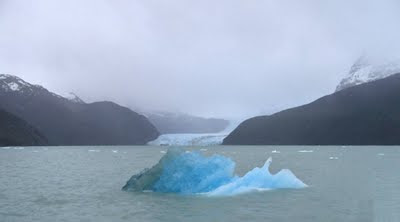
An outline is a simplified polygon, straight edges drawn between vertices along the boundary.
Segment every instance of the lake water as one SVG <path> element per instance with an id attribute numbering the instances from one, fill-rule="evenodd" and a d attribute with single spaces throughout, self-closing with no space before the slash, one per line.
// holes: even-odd
<path id="1" fill-rule="evenodd" d="M 283 189 L 249 193 L 225 197 L 212 197 L 193 195 L 166 194 L 151 192 L 125 192 L 120 190 L 132 175 L 156 164 L 165 153 L 167 147 L 135 146 L 113 147 L 48 147 L 0 148 L 0 222 L 15 221 L 114 221 L 236 221 L 293 221 L 300 222 L 318 221 L 329 222 L 358 221 L 362 222 L 377 221 L 400 221 L 400 147 L 329 147 L 295 146 L 282 147 L 276 146 L 222 146 L 191 148 L 182 148 L 186 150 L 198 150 L 205 155 L 220 154 L 228 157 L 236 162 L 236 173 L 241 176 L 255 167 L 262 166 L 269 157 L 274 158 L 270 170 L 275 173 L 284 168 L 289 169 L 309 187 L 301 189 Z"/>

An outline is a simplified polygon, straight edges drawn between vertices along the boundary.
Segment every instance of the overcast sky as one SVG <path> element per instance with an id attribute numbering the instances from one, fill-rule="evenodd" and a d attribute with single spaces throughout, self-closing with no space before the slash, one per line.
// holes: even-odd
<path id="1" fill-rule="evenodd" d="M 400 50 L 400 0 L 337 0 L 331 1 L 291 0 L 140 0 L 0 0 L 0 73 L 14 74 L 32 83 L 39 84 L 58 93 L 74 92 L 87 101 L 110 100 L 132 108 L 186 112 L 197 115 L 232 118 L 270 113 L 284 108 L 309 102 L 319 97 L 333 92 L 340 79 L 344 77 L 354 61 L 365 52 L 391 56 Z"/>

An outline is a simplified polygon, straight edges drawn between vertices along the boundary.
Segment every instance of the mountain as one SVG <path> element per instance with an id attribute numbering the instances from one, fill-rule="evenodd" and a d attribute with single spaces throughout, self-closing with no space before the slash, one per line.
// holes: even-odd
<path id="1" fill-rule="evenodd" d="M 55 145 L 137 145 L 146 143 L 157 138 L 159 134 L 155 127 L 144 116 L 111 102 L 104 102 L 86 103 L 79 99 L 68 99 L 51 92 L 41 86 L 30 84 L 15 76 L 2 74 L 0 77 L 0 107 L 26 121 L 35 127 L 47 137 L 50 144 Z"/>
<path id="2" fill-rule="evenodd" d="M 0 146 L 30 146 L 47 145 L 48 143 L 46 138 L 33 127 L 23 120 L 5 111 L 0 109 Z"/>
<path id="3" fill-rule="evenodd" d="M 229 121 L 223 119 L 211 118 L 206 118 L 177 113 L 161 112 L 154 112 L 152 113 L 147 113 L 146 115 L 148 118 L 159 131 L 162 134 L 178 134 L 183 133 L 187 134 L 210 133 L 217 133 L 222 131 L 229 125 Z"/>
<path id="4" fill-rule="evenodd" d="M 349 72 L 346 78 L 343 79 L 337 87 L 335 91 L 338 91 L 357 85 L 385 78 L 396 73 L 400 73 L 400 59 L 383 60 L 377 61 L 375 59 L 369 58 L 366 56 L 362 56 L 354 63 Z"/>
<path id="5" fill-rule="evenodd" d="M 254 145 L 258 144 L 279 145 L 400 145 L 400 73 L 383 79 L 348 88 L 327 96 L 321 98 L 309 104 L 295 108 L 290 109 L 268 116 L 261 116 L 246 120 L 242 123 L 224 140 L 223 144 L 233 144 L 237 145 L 242 144 Z"/>

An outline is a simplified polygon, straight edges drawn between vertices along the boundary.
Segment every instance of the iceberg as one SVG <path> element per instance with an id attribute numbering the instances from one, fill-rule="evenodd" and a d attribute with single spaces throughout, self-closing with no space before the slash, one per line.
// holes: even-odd
<path id="1" fill-rule="evenodd" d="M 308 186 L 300 180 L 289 169 L 284 169 L 275 174 L 269 173 L 269 167 L 272 161 L 271 157 L 267 160 L 263 167 L 259 168 L 257 167 L 248 172 L 242 177 L 235 175 L 235 162 L 229 158 L 221 155 L 205 156 L 199 152 L 184 152 L 180 150 L 169 150 L 156 165 L 149 169 L 145 169 L 140 173 L 133 176 L 130 179 L 122 189 L 125 191 L 150 191 L 164 193 L 172 193 L 188 195 L 223 196 L 230 196 L 255 191 L 270 190 L 286 188 L 293 189 L 304 188 Z"/>

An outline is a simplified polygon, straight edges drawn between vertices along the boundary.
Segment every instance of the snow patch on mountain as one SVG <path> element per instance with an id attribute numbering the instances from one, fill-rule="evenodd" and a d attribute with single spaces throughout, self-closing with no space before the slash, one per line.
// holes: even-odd
<path id="1" fill-rule="evenodd" d="M 78 96 L 74 93 L 72 92 L 68 93 L 68 94 L 61 96 L 69 100 L 70 101 L 77 103 L 84 104 L 85 102 Z"/>
<path id="2" fill-rule="evenodd" d="M 17 91 L 21 88 L 20 87 L 17 83 L 13 82 L 9 83 L 8 82 L 9 89 L 13 91 Z"/>
<path id="3" fill-rule="evenodd" d="M 389 76 L 400 72 L 400 59 L 380 60 L 372 59 L 366 56 L 362 56 L 354 63 L 349 72 L 347 76 L 340 83 L 336 88 L 336 92 L 351 87 L 365 83 L 385 78 Z"/>

